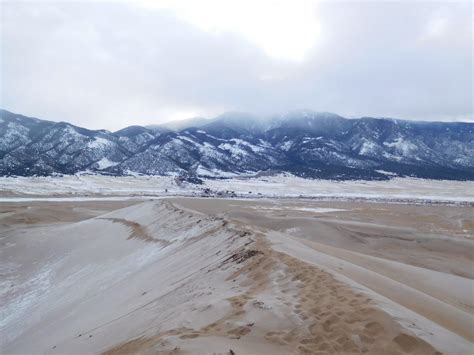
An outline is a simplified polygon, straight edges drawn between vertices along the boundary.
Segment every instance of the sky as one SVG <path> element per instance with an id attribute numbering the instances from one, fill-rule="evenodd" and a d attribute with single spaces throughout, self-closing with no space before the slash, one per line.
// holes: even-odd
<path id="1" fill-rule="evenodd" d="M 57 121 L 63 120 L 87 128 L 115 130 L 130 125 L 156 124 L 198 116 L 213 117 L 227 111 L 239 111 L 262 115 L 271 115 L 299 109 L 333 112 L 346 117 L 372 116 L 422 120 L 473 121 L 473 15 L 471 2 L 370 1 L 260 0 L 196 0 L 76 1 L 0 1 L 1 20 L 0 73 L 0 107 L 20 114 Z"/>

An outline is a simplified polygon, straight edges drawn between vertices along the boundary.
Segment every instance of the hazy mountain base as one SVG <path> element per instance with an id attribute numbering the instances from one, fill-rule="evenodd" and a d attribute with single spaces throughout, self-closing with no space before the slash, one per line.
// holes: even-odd
<path id="1" fill-rule="evenodd" d="M 404 178 L 397 178 L 387 181 L 338 181 L 305 179 L 292 176 L 279 176 L 255 178 L 241 178 L 205 180 L 201 186 L 184 182 L 172 177 L 150 176 L 132 176 L 118 177 L 95 175 L 76 175 L 57 177 L 20 177 L 0 178 L 0 198 L 11 202 L 13 197 L 22 202 L 32 198 L 61 199 L 71 199 L 115 197 L 130 198 L 145 196 L 149 198 L 174 195 L 183 196 L 205 196 L 251 198 L 296 198 L 294 197 L 333 200 L 348 200 L 352 199 L 420 203 L 474 203 L 474 181 L 451 181 Z"/>

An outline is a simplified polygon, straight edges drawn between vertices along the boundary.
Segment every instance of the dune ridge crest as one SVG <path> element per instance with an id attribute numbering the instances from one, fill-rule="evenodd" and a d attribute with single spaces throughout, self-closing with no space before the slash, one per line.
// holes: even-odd
<path id="1" fill-rule="evenodd" d="M 31 226 L 19 231 L 18 244 L 11 249 L 19 253 L 21 244 L 29 242 L 34 234 L 39 250 L 34 260 L 36 270 L 48 270 L 44 287 L 38 293 L 33 286 L 40 276 L 27 269 L 29 259 L 17 270 L 24 285 L 32 284 L 31 289 L 13 287 L 6 296 L 7 303 L 16 307 L 3 310 L 10 316 L 0 330 L 3 339 L 8 339 L 2 346 L 4 352 L 26 352 L 39 349 L 49 354 L 71 353 L 134 354 L 206 354 L 210 351 L 222 354 L 358 353 L 381 354 L 439 354 L 440 350 L 419 334 L 381 307 L 365 288 L 346 283 L 335 272 L 316 262 L 302 258 L 289 247 L 294 242 L 289 237 L 283 242 L 268 230 L 224 213 L 206 213 L 180 200 L 167 199 L 141 202 L 87 219 L 70 223 L 41 226 L 43 234 Z M 24 297 L 35 291 L 34 298 Z"/>

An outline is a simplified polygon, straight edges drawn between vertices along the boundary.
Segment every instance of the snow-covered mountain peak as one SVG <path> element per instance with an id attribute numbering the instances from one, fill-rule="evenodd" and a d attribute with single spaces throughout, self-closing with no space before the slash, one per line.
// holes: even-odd
<path id="1" fill-rule="evenodd" d="M 115 132 L 103 130 L 89 130 L 63 122 L 59 123 L 26 117 L 0 109 L 0 175 L 29 175 L 70 174 L 86 171 L 111 174 L 145 174 L 156 175 L 179 174 L 219 177 L 256 174 L 260 172 L 275 173 L 288 173 L 304 177 L 340 179 L 385 179 L 389 176 L 412 176 L 441 179 L 474 179 L 474 123 L 417 122 L 389 119 L 378 119 L 367 117 L 359 119 L 347 119 L 335 114 L 302 110 L 263 119 L 247 114 L 229 112 L 214 119 L 197 122 L 178 130 L 172 130 L 162 127 L 152 129 L 140 126 L 130 126 Z"/>

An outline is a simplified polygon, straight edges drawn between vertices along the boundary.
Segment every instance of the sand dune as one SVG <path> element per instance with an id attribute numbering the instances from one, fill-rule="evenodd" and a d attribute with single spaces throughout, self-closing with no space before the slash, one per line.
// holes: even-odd
<path id="1" fill-rule="evenodd" d="M 1 313 L 0 328 L 1 354 L 75 354 L 94 353 L 117 354 L 184 354 L 277 354 L 310 353 L 433 354 L 437 353 L 466 354 L 472 350 L 473 330 L 472 278 L 458 275 L 463 267 L 472 267 L 472 260 L 462 258 L 452 269 L 443 268 L 443 255 L 436 244 L 443 240 L 440 236 L 418 233 L 415 223 L 410 231 L 400 230 L 395 218 L 389 223 L 381 216 L 392 236 L 398 233 L 397 246 L 405 246 L 407 235 L 427 238 L 428 250 L 415 249 L 418 255 L 437 256 L 441 261 L 437 266 L 428 262 L 421 267 L 408 258 L 395 261 L 384 257 L 393 238 L 387 237 L 384 254 L 377 251 L 385 240 L 358 245 L 351 237 L 355 230 L 369 232 L 360 214 L 354 213 L 354 204 L 312 205 L 305 202 L 303 207 L 293 208 L 291 203 L 272 209 L 261 208 L 266 202 L 176 198 L 164 200 L 118 203 L 75 202 L 75 208 L 51 218 L 60 204 L 43 203 L 36 211 L 11 204 L 2 206 L 0 221 Z M 454 236 L 444 257 L 449 258 L 457 249 L 457 242 L 462 243 L 469 256 L 473 249 L 469 239 Z M 292 224 L 293 218 L 308 219 L 305 228 L 297 229 Z M 464 207 L 457 214 L 473 212 Z"/>

